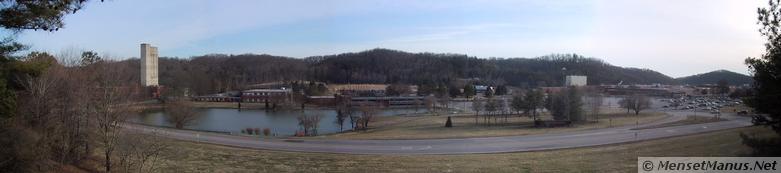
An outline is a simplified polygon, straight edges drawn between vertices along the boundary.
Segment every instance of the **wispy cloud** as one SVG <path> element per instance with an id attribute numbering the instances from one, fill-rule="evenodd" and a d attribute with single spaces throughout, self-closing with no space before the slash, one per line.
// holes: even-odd
<path id="1" fill-rule="evenodd" d="M 502 29 L 507 29 L 513 26 L 513 24 L 503 23 L 505 24 L 475 24 L 455 26 L 429 27 L 415 27 L 416 34 L 398 37 L 399 38 L 393 38 L 379 42 L 394 43 L 403 43 L 420 42 L 443 41 L 451 40 L 459 37 L 480 32 L 495 32 Z"/>

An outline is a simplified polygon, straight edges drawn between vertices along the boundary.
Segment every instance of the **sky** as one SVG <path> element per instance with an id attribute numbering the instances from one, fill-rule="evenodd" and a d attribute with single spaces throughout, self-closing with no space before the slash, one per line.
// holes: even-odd
<path id="1" fill-rule="evenodd" d="M 374 0 L 273 1 L 257 0 L 209 1 L 203 0 L 108 0 L 104 2 L 92 1 L 77 13 L 64 17 L 65 27 L 56 32 L 24 31 L 16 36 L 19 41 L 31 46 L 30 51 L 46 51 L 54 54 L 70 50 L 90 50 L 118 59 L 139 57 L 139 43 L 149 43 L 158 47 L 160 56 L 187 58 L 193 56 L 216 53 L 229 54 L 267 54 L 300 58 L 311 56 L 355 52 L 376 48 L 385 48 L 411 52 L 457 53 L 483 58 L 496 57 L 536 57 L 550 54 L 573 53 L 601 59 L 613 65 L 652 69 L 673 77 L 680 77 L 722 69 L 748 74 L 748 68 L 742 63 L 746 57 L 759 57 L 764 50 L 764 39 L 758 32 L 756 8 L 766 6 L 766 0 L 596 0 L 550 1 L 498 0 L 494 1 Z"/>

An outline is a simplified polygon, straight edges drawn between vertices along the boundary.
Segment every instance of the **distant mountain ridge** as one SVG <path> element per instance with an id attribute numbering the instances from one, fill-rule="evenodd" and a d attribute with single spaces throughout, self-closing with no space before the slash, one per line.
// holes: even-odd
<path id="1" fill-rule="evenodd" d="M 731 85 L 736 85 L 751 84 L 753 81 L 752 77 L 747 75 L 742 74 L 726 70 L 717 70 L 715 71 L 684 77 L 678 78 L 677 77 L 676 81 L 681 84 L 697 85 L 710 84 L 717 84 L 721 80 L 725 80 Z"/>

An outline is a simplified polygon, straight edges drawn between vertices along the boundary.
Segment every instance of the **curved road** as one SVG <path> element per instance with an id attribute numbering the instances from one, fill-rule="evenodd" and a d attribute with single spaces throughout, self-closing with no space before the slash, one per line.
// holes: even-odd
<path id="1" fill-rule="evenodd" d="M 728 120 L 710 123 L 636 130 L 635 128 L 646 127 L 681 120 L 692 112 L 667 112 L 671 117 L 652 123 L 647 124 L 579 131 L 549 134 L 518 136 L 492 137 L 449 139 L 395 140 L 348 140 L 326 139 L 263 139 L 203 132 L 162 128 L 133 124 L 127 124 L 125 128 L 131 130 L 146 133 L 157 133 L 169 138 L 231 146 L 259 149 L 310 152 L 359 154 L 457 154 L 480 153 L 491 153 L 531 151 L 568 148 L 603 145 L 695 134 L 704 132 L 750 126 L 750 118 L 724 114 L 722 117 Z"/>

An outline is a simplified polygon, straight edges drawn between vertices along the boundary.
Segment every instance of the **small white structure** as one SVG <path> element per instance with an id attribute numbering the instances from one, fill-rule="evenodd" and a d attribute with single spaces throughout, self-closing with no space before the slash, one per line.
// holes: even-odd
<path id="1" fill-rule="evenodd" d="M 587 76 L 581 76 L 569 75 L 565 77 L 564 87 L 565 86 L 586 86 L 587 84 Z"/>
<path id="2" fill-rule="evenodd" d="M 140 77 L 142 86 L 158 86 L 158 51 L 157 47 L 154 47 L 146 43 L 142 43 L 140 46 L 140 63 L 141 69 L 140 71 L 141 75 Z"/>

